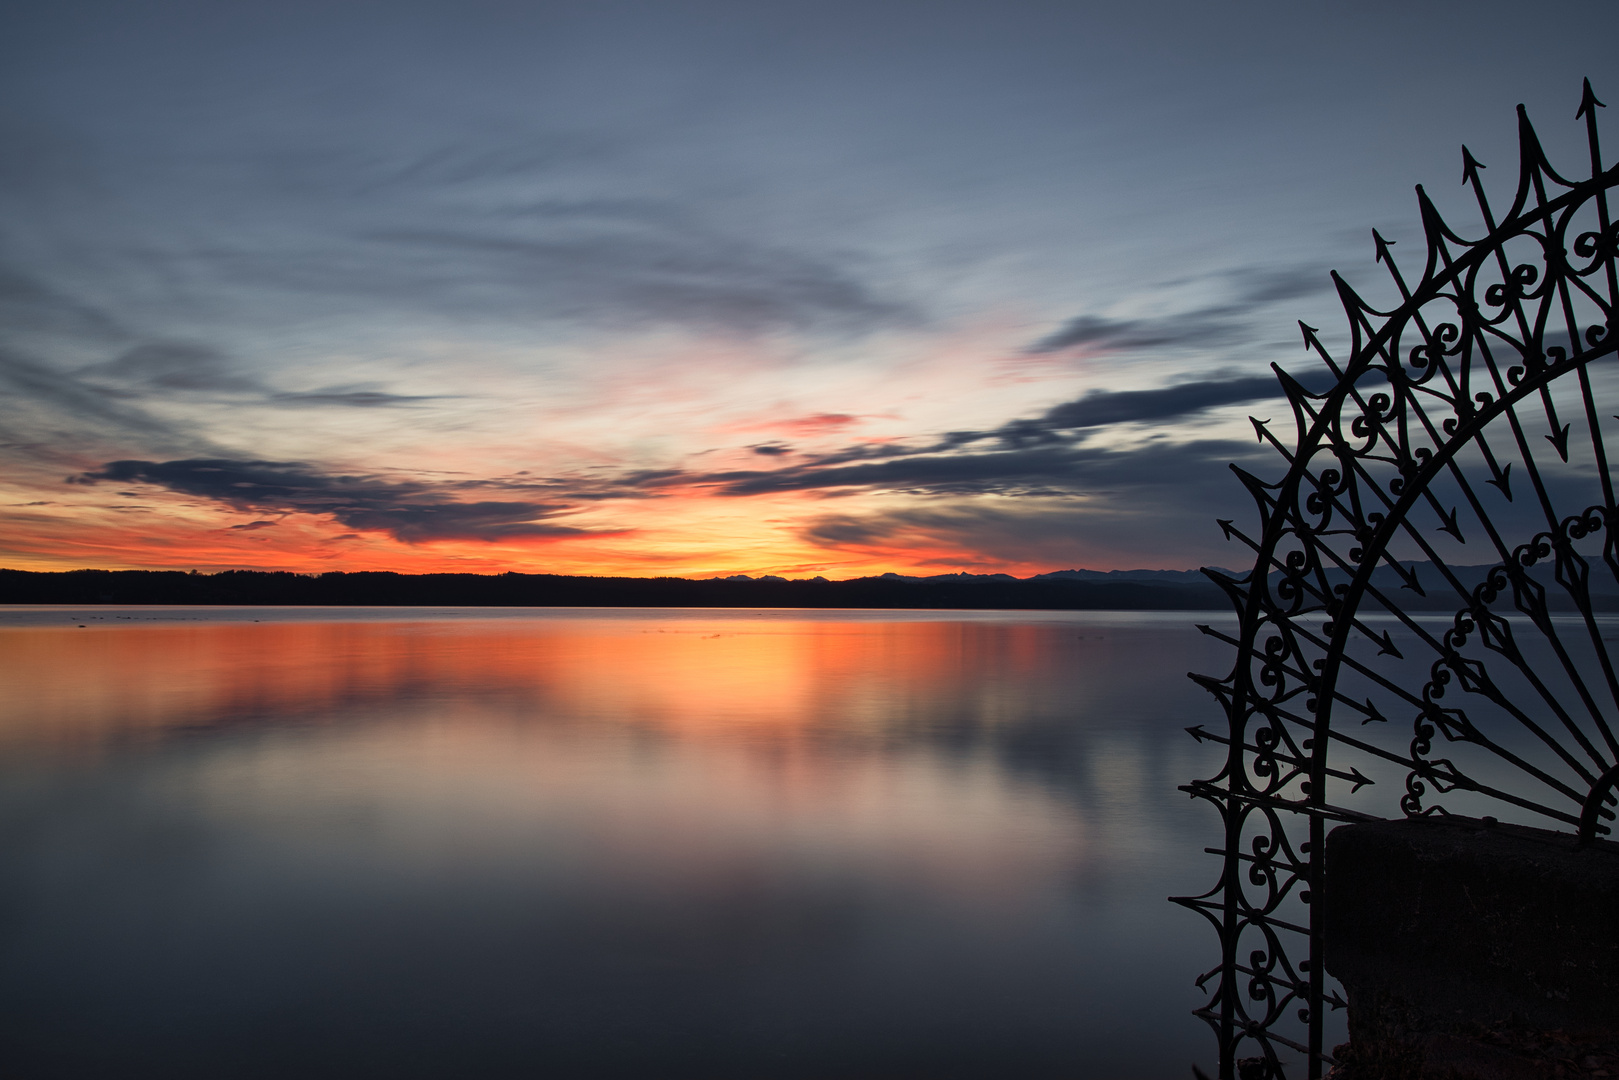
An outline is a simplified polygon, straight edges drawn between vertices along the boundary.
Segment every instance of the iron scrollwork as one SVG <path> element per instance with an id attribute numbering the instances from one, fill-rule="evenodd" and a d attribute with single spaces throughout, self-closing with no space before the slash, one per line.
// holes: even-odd
<path id="1" fill-rule="evenodd" d="M 1225 535 L 1253 552 L 1253 570 L 1241 576 L 1205 571 L 1228 595 L 1237 615 L 1235 632 L 1200 627 L 1236 650 L 1228 674 L 1191 676 L 1220 701 L 1226 732 L 1190 731 L 1227 748 L 1221 771 L 1182 789 L 1216 807 L 1223 829 L 1221 876 L 1207 893 L 1175 900 L 1205 916 L 1219 934 L 1221 961 L 1197 981 L 1210 996 L 1197 1013 L 1215 1028 L 1221 1078 L 1318 1076 L 1335 1062 L 1323 1041 L 1323 1013 L 1345 1004 L 1323 973 L 1319 904 L 1325 831 L 1338 822 L 1480 810 L 1568 829 L 1587 841 L 1611 829 L 1619 777 L 1619 680 L 1607 646 L 1618 639 L 1619 521 L 1603 428 L 1619 417 L 1619 372 L 1612 364 L 1619 293 L 1619 228 L 1611 209 L 1619 168 L 1602 166 L 1595 98 L 1588 81 L 1575 119 L 1585 122 L 1590 176 L 1569 180 L 1554 169 L 1520 105 L 1519 174 L 1509 209 L 1498 216 L 1486 195 L 1480 163 L 1463 147 L 1463 182 L 1477 201 L 1477 240 L 1448 225 L 1420 186 L 1416 193 L 1426 245 L 1420 273 L 1409 278 L 1397 264 L 1390 241 L 1373 231 L 1376 259 L 1389 273 L 1397 303 L 1380 311 L 1333 274 L 1348 324 L 1347 360 L 1333 355 L 1313 328 L 1300 323 L 1306 348 L 1325 366 L 1334 384 L 1318 394 L 1276 367 L 1296 428 L 1290 440 L 1255 418 L 1254 431 L 1286 461 L 1286 475 L 1272 483 L 1232 466 L 1259 508 L 1256 536 L 1222 520 Z"/>

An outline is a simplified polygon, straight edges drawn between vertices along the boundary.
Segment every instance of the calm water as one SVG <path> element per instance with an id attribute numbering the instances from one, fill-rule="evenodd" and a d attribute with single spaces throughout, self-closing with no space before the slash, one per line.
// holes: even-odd
<path id="1" fill-rule="evenodd" d="M 1212 1051 L 1190 979 L 1215 961 L 1213 933 L 1165 896 L 1205 890 L 1216 876 L 1214 814 L 1174 789 L 1215 762 L 1182 728 L 1218 717 L 1184 671 L 1221 669 L 1229 654 L 1191 628 L 1209 614 L 176 609 L 0 609 L 0 1034 L 9 1077 L 443 1077 L 940 1078 L 1185 1076 Z"/>

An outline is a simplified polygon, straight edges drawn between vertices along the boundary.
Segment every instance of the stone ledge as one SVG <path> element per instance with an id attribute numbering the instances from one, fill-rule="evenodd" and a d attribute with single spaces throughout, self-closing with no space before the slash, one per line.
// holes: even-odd
<path id="1" fill-rule="evenodd" d="M 1343 984 L 1348 998 L 1351 1041 L 1341 1076 L 1367 1080 L 1422 1078 L 1497 1078 L 1619 1075 L 1619 844 L 1602 841 L 1579 849 L 1572 835 L 1469 818 L 1437 817 L 1340 826 L 1327 837 L 1322 917 L 1327 971 Z"/>

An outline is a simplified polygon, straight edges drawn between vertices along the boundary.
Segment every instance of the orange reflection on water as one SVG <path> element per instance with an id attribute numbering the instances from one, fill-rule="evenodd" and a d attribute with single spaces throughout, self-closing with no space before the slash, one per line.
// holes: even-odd
<path id="1" fill-rule="evenodd" d="M 1028 624 L 653 616 L 608 618 L 233 622 L 0 629 L 0 752 L 36 749 L 138 754 L 178 734 L 202 730 L 243 735 L 199 744 L 202 754 L 162 757 L 164 799 L 199 806 L 210 821 L 230 821 L 286 851 L 288 861 L 378 859 L 377 873 L 461 873 L 468 859 L 529 864 L 535 854 L 578 873 L 644 876 L 658 888 L 713 890 L 719 882 L 820 873 L 824 863 L 917 880 L 976 905 L 1026 905 L 1029 880 L 1061 881 L 1087 849 L 1085 821 L 1053 792 L 1008 774 L 988 753 L 948 749 L 928 734 L 954 718 L 988 726 L 1073 703 L 1044 701 L 1061 683 L 1040 676 L 1062 660 L 1052 629 Z"/>
<path id="2" fill-rule="evenodd" d="M 414 712 L 437 700 L 501 700 L 546 721 L 619 721 L 689 737 L 751 735 L 784 739 L 814 731 L 872 735 L 965 710 L 984 721 L 1015 713 L 1048 686 L 1034 675 L 1058 662 L 1050 632 L 1040 627 L 942 622 L 803 621 L 729 618 L 651 618 L 501 619 L 419 622 L 243 622 L 0 629 L 0 679 L 9 691 L 0 706 L 0 739 L 5 743 L 93 743 L 103 738 L 200 726 L 290 722 L 323 723 L 354 713 Z"/>

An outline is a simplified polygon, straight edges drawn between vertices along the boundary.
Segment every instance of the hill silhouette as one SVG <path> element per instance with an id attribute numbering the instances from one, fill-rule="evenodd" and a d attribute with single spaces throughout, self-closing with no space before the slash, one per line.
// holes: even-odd
<path id="1" fill-rule="evenodd" d="M 80 570 L 53 573 L 0 569 L 0 604 L 190 604 L 213 605 L 729 607 L 1162 610 L 1223 608 L 1229 604 L 1221 591 L 1196 571 L 1064 571 L 1023 579 L 1001 574 L 949 574 L 921 578 L 894 574 L 845 580 L 731 577 L 710 579 L 593 577 L 509 573 L 496 575 L 371 572 L 304 574 L 235 570 L 203 575 L 178 571 Z"/>

